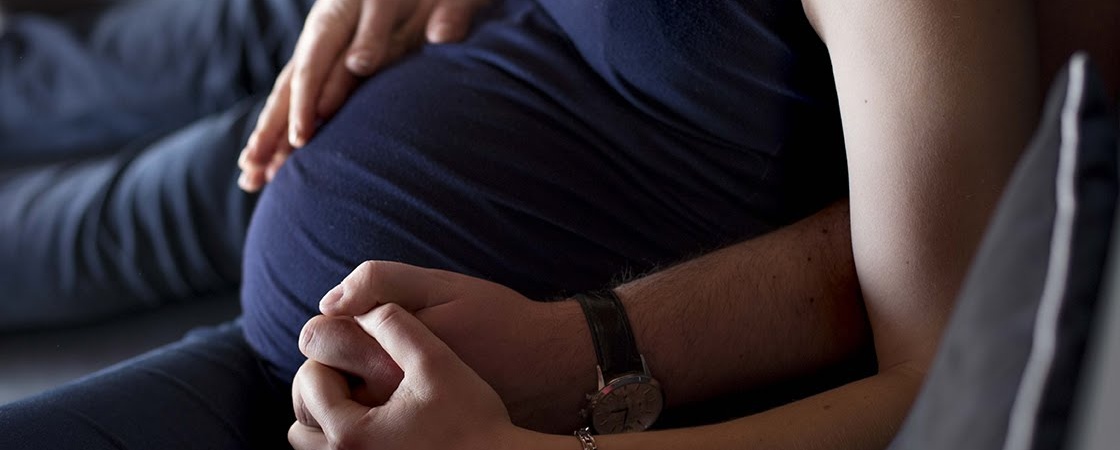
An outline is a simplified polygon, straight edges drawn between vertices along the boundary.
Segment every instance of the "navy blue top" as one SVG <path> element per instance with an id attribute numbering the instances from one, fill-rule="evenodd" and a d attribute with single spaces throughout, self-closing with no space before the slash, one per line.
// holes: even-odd
<path id="1" fill-rule="evenodd" d="M 827 51 L 808 23 L 800 2 L 765 0 L 538 0 L 576 45 L 584 59 L 622 95 L 651 118 L 700 139 L 710 140 L 776 156 L 800 142 L 795 133 L 822 133 L 821 141 L 834 146 L 839 137 L 834 86 Z"/>
<path id="2" fill-rule="evenodd" d="M 481 13 L 472 34 L 461 44 L 427 46 L 368 80 L 305 148 L 296 152 L 265 191 L 257 207 L 246 245 L 243 292 L 246 337 L 281 377 L 291 377 L 303 359 L 295 344 L 303 323 L 317 312 L 317 301 L 363 260 L 391 260 L 467 273 L 505 284 L 532 298 L 543 299 L 606 286 L 626 273 L 642 273 L 757 235 L 798 219 L 847 194 L 840 122 L 828 55 L 795 1 L 506 0 Z"/>
<path id="3" fill-rule="evenodd" d="M 585 61 L 633 106 L 657 123 L 672 128 L 696 140 L 775 158 L 763 176 L 778 183 L 769 186 L 776 200 L 789 205 L 818 205 L 822 196 L 830 197 L 846 186 L 846 164 L 833 75 L 827 50 L 809 23 L 800 2 L 769 0 L 537 0 L 573 41 Z M 806 211 L 794 206 L 788 211 L 797 217 Z"/>

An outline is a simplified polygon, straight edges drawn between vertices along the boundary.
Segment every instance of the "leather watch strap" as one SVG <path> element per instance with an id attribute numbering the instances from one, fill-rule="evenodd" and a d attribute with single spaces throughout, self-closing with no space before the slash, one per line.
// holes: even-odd
<path id="1" fill-rule="evenodd" d="M 624 307 L 612 290 L 605 289 L 576 295 L 575 298 L 582 307 L 589 326 L 599 365 L 605 382 L 609 383 L 613 379 L 623 374 L 643 371 L 643 364 Z"/>

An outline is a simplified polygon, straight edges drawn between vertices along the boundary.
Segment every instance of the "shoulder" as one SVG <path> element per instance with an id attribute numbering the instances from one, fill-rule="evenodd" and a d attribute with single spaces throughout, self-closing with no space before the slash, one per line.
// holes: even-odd
<path id="1" fill-rule="evenodd" d="M 971 22 L 984 23 L 993 28 L 999 26 L 1004 19 L 1013 20 L 1025 16 L 1033 16 L 1035 0 L 994 0 L 972 1 L 916 0 L 801 0 L 806 15 L 816 30 L 826 42 L 840 31 L 853 28 L 851 21 L 888 26 L 908 27 L 917 31 L 942 28 L 956 24 L 966 24 Z"/>
<path id="2" fill-rule="evenodd" d="M 869 23 L 876 27 L 893 26 L 919 31 L 959 32 L 970 26 L 981 29 L 971 33 L 976 36 L 1006 34 L 1006 22 L 1016 20 L 1027 25 L 1019 32 L 1021 37 L 1037 39 L 1037 56 L 1041 70 L 1038 86 L 1039 93 L 1043 91 L 1061 66 L 1077 51 L 1088 51 L 1115 95 L 1120 88 L 1120 52 L 1116 51 L 1115 43 L 1120 41 L 1120 3 L 1115 0 L 994 0 L 968 2 L 935 0 L 801 0 L 806 16 L 819 36 L 833 47 L 844 47 L 843 34 L 853 31 L 866 31 L 867 27 L 853 27 L 853 23 Z M 983 45 L 976 40 L 973 45 Z"/>

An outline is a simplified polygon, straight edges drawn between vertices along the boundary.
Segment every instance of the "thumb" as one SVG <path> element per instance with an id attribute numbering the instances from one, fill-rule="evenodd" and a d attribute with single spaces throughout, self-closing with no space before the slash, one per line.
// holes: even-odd
<path id="1" fill-rule="evenodd" d="M 323 314 L 331 316 L 355 316 L 364 314 L 383 304 L 394 303 L 409 311 L 414 311 L 448 302 L 452 299 L 456 292 L 455 285 L 460 285 L 465 280 L 474 280 L 469 277 L 451 272 L 414 266 L 402 263 L 385 261 L 368 261 L 361 264 L 338 285 L 324 296 L 320 303 L 320 309 Z"/>
<path id="2" fill-rule="evenodd" d="M 437 378 L 458 376 L 469 369 L 450 348 L 413 315 L 397 304 L 387 304 L 378 307 L 367 313 L 356 317 L 358 324 L 371 336 L 375 339 L 404 372 L 406 381 L 410 379 L 430 382 Z"/>

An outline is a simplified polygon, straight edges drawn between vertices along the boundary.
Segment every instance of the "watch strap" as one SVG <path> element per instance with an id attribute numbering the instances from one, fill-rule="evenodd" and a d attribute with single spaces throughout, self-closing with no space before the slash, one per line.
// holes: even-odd
<path id="1" fill-rule="evenodd" d="M 588 322 L 600 369 L 606 384 L 625 373 L 643 372 L 644 366 L 634 338 L 628 318 L 622 303 L 613 290 L 605 289 L 579 294 L 574 296 L 581 306 Z"/>

